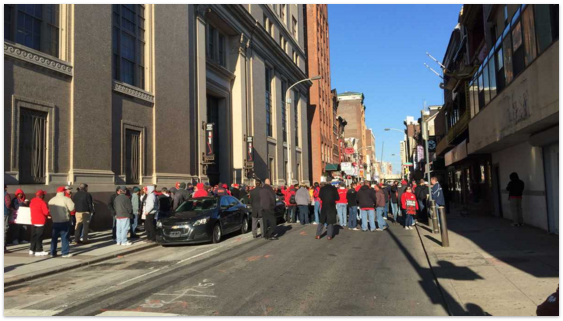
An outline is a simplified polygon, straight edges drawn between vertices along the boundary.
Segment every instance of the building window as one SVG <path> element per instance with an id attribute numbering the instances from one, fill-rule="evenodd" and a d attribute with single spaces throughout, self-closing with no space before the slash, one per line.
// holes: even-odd
<path id="1" fill-rule="evenodd" d="M 287 83 L 284 81 L 282 81 L 281 94 L 282 108 L 282 130 L 283 142 L 287 142 L 287 111 L 286 113 L 287 108 L 286 101 L 286 97 Z"/>
<path id="2" fill-rule="evenodd" d="M 211 60 L 224 67 L 226 67 L 226 36 L 214 27 L 209 24 L 207 30 L 207 57 Z"/>
<path id="3" fill-rule="evenodd" d="M 19 182 L 22 184 L 44 184 L 46 175 L 46 157 L 47 113 L 24 108 L 20 108 L 20 112 L 19 167 Z"/>
<path id="4" fill-rule="evenodd" d="M 4 28 L 5 40 L 12 41 L 58 58 L 59 54 L 59 4 L 20 4 L 14 5 L 4 4 Z"/>
<path id="5" fill-rule="evenodd" d="M 141 133 L 138 131 L 126 129 L 125 146 L 125 175 L 127 184 L 139 184 L 140 170 L 140 139 Z"/>
<path id="6" fill-rule="evenodd" d="M 297 21 L 294 16 L 293 18 L 292 16 L 292 29 L 293 35 L 296 39 L 298 38 L 297 29 Z"/>
<path id="7" fill-rule="evenodd" d="M 537 50 L 535 32 L 534 21 L 533 10 L 532 6 L 528 6 L 524 11 L 522 15 L 522 22 L 523 34 L 525 46 L 525 64 L 528 65 L 536 58 L 537 54 Z"/>
<path id="8" fill-rule="evenodd" d="M 539 53 L 541 53 L 556 39 L 558 39 L 559 23 L 559 12 L 558 5 L 538 4 L 534 5 L 536 28 L 536 36 L 538 40 L 538 45 Z"/>
<path id="9" fill-rule="evenodd" d="M 281 4 L 280 7 L 280 17 L 283 23 L 286 24 L 285 18 L 286 8 L 286 4 Z"/>
<path id="10" fill-rule="evenodd" d="M 271 69 L 267 68 L 266 67 L 265 76 L 265 101 L 266 107 L 266 128 L 267 136 L 271 137 L 273 136 L 272 119 L 271 92 L 271 88 L 272 74 Z"/>
<path id="11" fill-rule="evenodd" d="M 144 73 L 145 30 L 144 5 L 127 4 L 121 5 L 113 4 L 113 59 L 114 79 L 144 89 L 145 78 Z"/>

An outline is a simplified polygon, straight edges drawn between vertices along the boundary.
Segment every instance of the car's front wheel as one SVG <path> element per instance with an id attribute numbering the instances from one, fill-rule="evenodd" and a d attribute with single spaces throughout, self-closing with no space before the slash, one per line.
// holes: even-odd
<path id="1" fill-rule="evenodd" d="M 246 215 L 243 219 L 243 221 L 241 227 L 241 231 L 240 229 L 241 234 L 245 234 L 248 233 L 249 229 L 249 219 Z"/>
<path id="2" fill-rule="evenodd" d="M 212 242 L 215 243 L 215 244 L 220 242 L 222 235 L 222 233 L 221 228 L 219 223 L 216 223 L 213 229 L 212 238 Z"/>

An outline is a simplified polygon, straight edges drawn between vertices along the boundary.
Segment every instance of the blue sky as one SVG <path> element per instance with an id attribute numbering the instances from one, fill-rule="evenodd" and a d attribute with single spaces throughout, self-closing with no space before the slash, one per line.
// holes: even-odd
<path id="1" fill-rule="evenodd" d="M 425 67 L 424 62 L 440 73 L 439 66 L 424 53 L 428 52 L 441 61 L 444 55 L 451 33 L 457 22 L 461 4 L 449 5 L 342 5 L 330 4 L 328 8 L 329 16 L 331 71 L 332 88 L 336 88 L 339 93 L 347 91 L 363 92 L 365 96 L 366 114 L 366 126 L 373 130 L 376 140 L 376 158 L 380 160 L 384 141 L 383 160 L 393 162 L 393 173 L 400 169 L 399 142 L 404 138 L 401 133 L 394 131 L 385 132 L 384 128 L 388 127 L 402 129 L 404 119 L 408 116 L 419 117 L 425 100 L 428 105 L 441 105 L 443 101 L 443 91 L 438 87 L 441 79 Z"/>

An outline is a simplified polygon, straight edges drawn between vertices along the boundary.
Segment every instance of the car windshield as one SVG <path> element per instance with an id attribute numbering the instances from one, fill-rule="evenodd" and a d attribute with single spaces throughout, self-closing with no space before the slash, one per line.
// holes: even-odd
<path id="1" fill-rule="evenodd" d="M 217 205 L 217 199 L 215 198 L 191 198 L 193 199 L 189 199 L 180 205 L 176 210 L 176 212 L 195 211 L 203 211 L 215 208 Z"/>

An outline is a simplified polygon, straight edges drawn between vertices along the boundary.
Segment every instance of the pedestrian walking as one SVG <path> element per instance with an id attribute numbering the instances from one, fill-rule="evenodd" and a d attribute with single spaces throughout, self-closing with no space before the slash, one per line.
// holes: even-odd
<path id="1" fill-rule="evenodd" d="M 132 239 L 136 239 L 140 237 L 136 234 L 137 225 L 138 226 L 141 207 L 140 193 L 141 189 L 139 187 L 135 186 L 132 190 L 131 199 L 133 218 L 131 219 L 130 230 L 130 238 Z"/>
<path id="2" fill-rule="evenodd" d="M 357 193 L 357 200 L 360 211 L 362 224 L 361 227 L 364 232 L 368 231 L 368 220 L 369 222 L 370 231 L 375 231 L 375 220 L 374 220 L 377 201 L 376 195 L 374 190 L 370 188 L 368 180 L 367 182 L 366 180 Z"/>
<path id="3" fill-rule="evenodd" d="M 377 227 L 376 231 L 382 231 L 388 228 L 387 224 L 383 218 L 384 212 L 384 208 L 386 204 L 385 201 L 385 197 L 383 189 L 378 185 L 377 184 L 373 186 L 375 191 L 376 197 L 376 212 L 378 228 Z"/>
<path id="4" fill-rule="evenodd" d="M 444 194 L 439 182 L 438 181 L 437 177 L 433 176 L 435 177 L 431 177 L 431 188 L 432 198 L 435 202 L 436 206 L 435 208 L 435 212 L 438 217 L 439 222 L 439 226 L 441 226 L 441 217 L 439 214 L 439 207 L 441 206 L 445 206 L 445 203 Z"/>
<path id="5" fill-rule="evenodd" d="M 65 187 L 61 186 L 57 190 L 56 196 L 51 199 L 48 203 L 49 211 L 53 221 L 52 228 L 52 234 L 50 252 L 51 257 L 57 257 L 57 250 L 58 238 L 61 238 L 62 247 L 61 251 L 63 259 L 73 256 L 70 252 L 69 239 L 68 235 L 70 226 L 70 212 L 74 211 L 75 207 L 74 203 L 71 198 L 65 196 Z"/>
<path id="6" fill-rule="evenodd" d="M 296 193 L 295 198 L 298 207 L 299 215 L 299 220 L 301 225 L 309 224 L 309 205 L 311 202 L 311 198 L 308 190 L 305 185 L 302 185 Z"/>
<path id="7" fill-rule="evenodd" d="M 25 225 L 20 224 L 16 224 L 16 220 L 18 213 L 19 207 L 28 207 L 29 201 L 26 197 L 25 193 L 21 189 L 17 189 L 15 193 L 15 197 L 11 202 L 11 210 L 9 222 L 9 234 L 11 237 L 11 241 L 13 245 L 24 244 L 29 243 L 25 239 L 27 229 Z"/>
<path id="8" fill-rule="evenodd" d="M 44 251 L 42 242 L 46 223 L 48 218 L 50 217 L 49 213 L 49 209 L 46 202 L 44 200 L 45 194 L 46 196 L 46 191 L 42 190 L 39 190 L 35 193 L 36 197 L 32 199 L 30 203 L 31 225 L 31 239 L 30 246 L 29 255 L 40 256 L 45 256 L 50 253 Z"/>
<path id="9" fill-rule="evenodd" d="M 398 182 L 395 181 L 390 188 L 390 193 L 391 207 L 393 216 L 395 223 L 398 222 L 399 207 L 398 200 Z"/>
<path id="10" fill-rule="evenodd" d="M 177 208 L 184 202 L 190 198 L 190 194 L 189 193 L 186 189 L 186 184 L 187 183 L 184 182 L 180 183 L 179 188 L 175 193 L 173 201 L 172 211 L 176 211 Z"/>
<path id="11" fill-rule="evenodd" d="M 115 199 L 114 203 L 116 214 L 116 244 L 126 246 L 132 245 L 132 243 L 127 240 L 127 235 L 130 228 L 130 219 L 133 218 L 133 212 L 131 200 L 125 195 L 127 190 L 125 186 L 120 187 L 120 193 Z"/>
<path id="12" fill-rule="evenodd" d="M 510 174 L 510 181 L 508 184 L 506 189 L 509 193 L 508 200 L 509 198 L 511 212 L 513 220 L 512 226 L 523 226 L 522 196 L 525 186 L 524 181 L 520 180 L 518 174 L 514 172 Z"/>
<path id="13" fill-rule="evenodd" d="M 258 180 L 256 180 L 256 186 L 249 192 L 252 215 L 252 230 L 253 238 L 257 238 L 257 230 L 258 224 L 260 224 L 261 232 L 260 237 L 265 238 L 265 228 L 264 230 L 265 225 L 262 218 L 261 200 L 260 198 L 261 182 Z"/>
<path id="14" fill-rule="evenodd" d="M 318 182 L 316 182 L 315 181 L 313 190 L 314 204 L 314 215 L 315 219 L 313 223 L 314 225 L 319 224 L 321 205 L 321 201 L 319 197 L 320 191 L 320 187 Z"/>
<path id="15" fill-rule="evenodd" d="M 74 239 L 76 243 L 88 243 L 88 234 L 89 226 L 93 212 L 93 199 L 90 193 L 88 193 L 88 185 L 84 183 L 80 183 L 78 192 L 71 197 L 75 205 L 75 213 L 76 223 L 75 234 Z M 81 239 L 81 234 L 82 236 L 82 242 Z"/>
<path id="16" fill-rule="evenodd" d="M 114 206 L 114 202 L 116 197 L 121 193 L 120 186 L 116 186 L 116 192 L 110 196 L 110 200 L 108 202 L 108 208 L 112 217 L 112 240 L 116 242 L 116 217 L 115 219 L 116 214 Z"/>
<path id="17" fill-rule="evenodd" d="M 260 197 L 260 208 L 262 212 L 262 216 L 264 225 L 264 238 L 270 240 L 277 240 L 277 236 L 274 235 L 277 224 L 274 212 L 276 201 L 276 196 L 270 184 L 270 179 L 265 179 L 265 185 L 261 188 L 259 193 Z"/>
<path id="18" fill-rule="evenodd" d="M 9 226 L 9 222 L 11 209 L 11 197 L 7 190 L 7 184 L 4 184 L 5 188 L 4 205 L 4 254 L 10 253 L 12 252 L 7 249 L 7 238 Z"/>
<path id="19" fill-rule="evenodd" d="M 347 206 L 348 208 L 347 193 L 348 191 L 344 185 L 344 183 L 341 183 L 337 191 L 339 196 L 339 198 L 336 202 L 337 218 L 337 225 L 339 225 L 343 227 L 346 226 L 347 220 Z"/>
<path id="20" fill-rule="evenodd" d="M 336 218 L 337 212 L 336 207 L 336 203 L 339 199 L 339 195 L 337 189 L 330 184 L 326 184 L 320 189 L 319 196 L 321 202 L 321 206 L 320 219 L 319 224 L 317 228 L 316 239 L 320 239 L 324 228 L 325 224 L 327 225 L 327 239 L 331 241 L 334 236 L 334 225 L 336 222 Z"/>
<path id="21" fill-rule="evenodd" d="M 347 192 L 346 196 L 349 213 L 348 222 L 348 228 L 351 230 L 359 230 L 357 227 L 357 219 L 358 211 L 357 202 L 357 198 L 356 183 L 352 183 L 350 187 Z"/>
<path id="22" fill-rule="evenodd" d="M 147 241 L 152 243 L 156 242 L 155 217 L 158 211 L 158 200 L 154 192 L 154 186 L 147 186 L 146 189 L 147 193 L 146 198 L 144 204 L 143 215 L 145 219 L 145 228 L 147 235 Z M 188 192 L 184 188 L 186 187 L 185 183 L 181 183 L 181 187 L 177 194 L 182 191 Z"/>
<path id="23" fill-rule="evenodd" d="M 415 216 L 417 211 L 419 207 L 416 197 L 412 192 L 412 186 L 407 186 L 406 192 L 402 194 L 401 199 L 402 208 L 406 214 L 404 226 L 405 229 L 413 229 L 412 224 L 413 217 Z"/>

